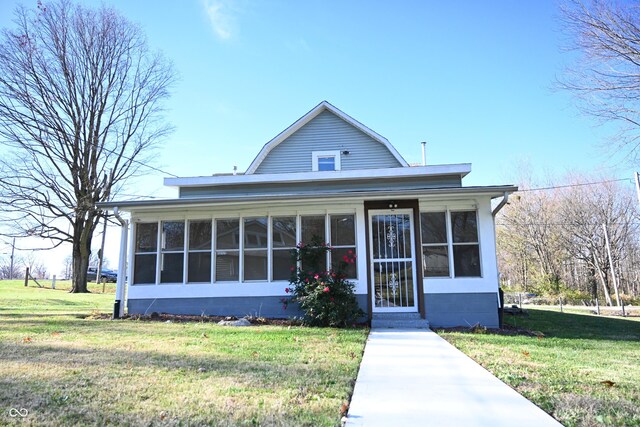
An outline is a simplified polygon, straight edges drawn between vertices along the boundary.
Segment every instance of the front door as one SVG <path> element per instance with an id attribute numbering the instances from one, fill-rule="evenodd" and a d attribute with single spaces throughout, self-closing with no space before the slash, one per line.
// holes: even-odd
<path id="1" fill-rule="evenodd" d="M 370 266 L 372 306 L 374 312 L 417 312 L 417 297 L 413 213 L 411 209 L 397 209 L 395 210 L 369 210 Z"/>

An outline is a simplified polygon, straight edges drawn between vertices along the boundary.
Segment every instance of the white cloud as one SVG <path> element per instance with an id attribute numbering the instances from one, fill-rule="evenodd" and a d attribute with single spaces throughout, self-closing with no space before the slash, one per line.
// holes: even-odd
<path id="1" fill-rule="evenodd" d="M 232 37 L 235 27 L 235 8 L 230 0 L 203 0 L 203 5 L 213 30 L 220 39 L 225 40 Z"/>

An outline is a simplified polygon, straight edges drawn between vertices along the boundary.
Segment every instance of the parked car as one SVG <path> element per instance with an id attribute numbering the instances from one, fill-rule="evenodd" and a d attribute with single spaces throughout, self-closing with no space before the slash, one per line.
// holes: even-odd
<path id="1" fill-rule="evenodd" d="M 103 279 L 107 282 L 115 283 L 117 280 L 117 272 L 109 269 L 101 269 L 101 279 Z M 97 268 L 90 267 L 87 272 L 87 281 L 89 282 L 96 281 L 96 277 Z"/>

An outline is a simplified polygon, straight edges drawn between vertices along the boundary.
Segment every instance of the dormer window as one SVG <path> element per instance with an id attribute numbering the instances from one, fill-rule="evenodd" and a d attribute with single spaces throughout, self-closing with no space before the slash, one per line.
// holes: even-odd
<path id="1" fill-rule="evenodd" d="M 341 166 L 340 151 L 313 151 L 312 154 L 312 171 L 334 171 L 341 170 Z"/>

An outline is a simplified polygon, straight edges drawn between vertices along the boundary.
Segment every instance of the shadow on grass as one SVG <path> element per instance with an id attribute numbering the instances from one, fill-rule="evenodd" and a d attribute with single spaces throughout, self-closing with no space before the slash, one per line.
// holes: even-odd
<path id="1" fill-rule="evenodd" d="M 617 317 L 609 317 L 558 312 L 543 310 L 527 309 L 528 316 L 504 316 L 505 323 L 514 326 L 542 332 L 548 337 L 553 337 L 567 339 L 588 339 L 622 341 L 640 341 L 640 321 Z"/>
<path id="2" fill-rule="evenodd" d="M 117 349 L 100 347 L 88 348 L 51 344 L 18 344 L 4 341 L 0 350 L 0 358 L 5 363 L 29 364 L 38 368 L 38 376 L 28 378 L 20 374 L 0 378 L 0 400 L 22 402 L 34 415 L 33 424 L 53 425 L 164 425 L 159 408 L 176 415 L 174 422 L 197 425 L 240 425 L 240 419 L 234 419 L 233 410 L 241 410 L 260 421 L 256 425 L 314 425 L 309 423 L 294 422 L 296 411 L 316 411 L 315 405 L 310 405 L 304 410 L 297 404 L 288 404 L 286 413 L 276 402 L 267 407 L 247 405 L 247 409 L 235 406 L 234 399 L 241 405 L 245 387 L 251 398 L 259 399 L 264 393 L 279 393 L 285 401 L 292 398 L 313 402 L 316 397 L 329 397 L 337 400 L 335 409 L 353 387 L 353 376 L 329 364 L 274 361 L 263 361 L 257 357 L 228 354 L 189 354 L 183 351 L 172 353 L 170 348 L 155 350 L 128 348 Z M 214 378 L 215 393 L 221 393 L 219 398 L 208 397 L 206 408 L 176 405 L 162 406 L 166 394 L 177 400 L 180 387 L 212 387 L 212 382 L 202 382 L 209 377 Z M 115 387 L 120 401 L 115 407 L 109 399 L 110 391 L 104 387 Z M 175 383 L 176 392 L 162 391 Z M 161 401 L 147 405 L 146 399 Z M 342 384 L 337 391 L 333 384 Z M 345 394 L 336 397 L 336 392 Z M 326 420 L 320 425 L 329 425 Z"/>

